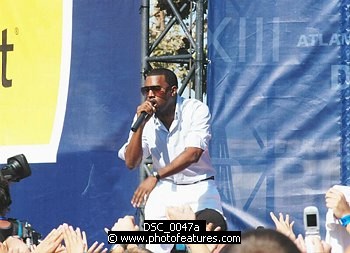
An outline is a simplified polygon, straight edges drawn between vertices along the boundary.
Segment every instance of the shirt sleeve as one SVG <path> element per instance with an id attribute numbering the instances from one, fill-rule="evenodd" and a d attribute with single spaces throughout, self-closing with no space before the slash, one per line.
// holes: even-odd
<path id="1" fill-rule="evenodd" d="M 127 142 L 119 149 L 118 153 L 118 157 L 123 160 L 125 160 L 125 152 L 127 147 L 134 132 L 130 131 L 129 130 L 129 134 Z M 143 156 L 144 160 L 145 158 L 149 157 L 150 153 L 146 144 L 145 136 L 143 134 L 142 139 L 142 144 Z M 137 117 L 136 113 L 133 122 L 134 123 L 136 121 Z"/>
<path id="2" fill-rule="evenodd" d="M 208 147 L 209 141 L 211 137 L 210 128 L 210 120 L 211 116 L 208 107 L 203 103 L 198 101 L 194 105 L 191 111 L 192 111 L 190 119 L 191 121 L 190 129 L 186 137 L 185 146 L 188 147 L 195 147 L 200 148 L 205 151 Z"/>

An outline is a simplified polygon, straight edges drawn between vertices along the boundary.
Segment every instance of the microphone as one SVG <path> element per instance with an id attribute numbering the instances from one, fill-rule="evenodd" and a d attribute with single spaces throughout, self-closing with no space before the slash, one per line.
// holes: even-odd
<path id="1" fill-rule="evenodd" d="M 136 132 L 139 127 L 146 119 L 149 115 L 149 114 L 144 111 L 141 112 L 141 113 L 133 125 L 132 124 L 131 130 L 134 132 Z M 155 99 L 150 99 L 149 101 L 151 102 L 153 107 L 154 107 L 158 104 L 157 103 Z"/>
<path id="2" fill-rule="evenodd" d="M 139 127 L 147 117 L 149 115 L 145 112 L 143 110 L 141 113 L 133 125 L 132 124 L 131 130 L 134 132 L 136 132 Z"/>

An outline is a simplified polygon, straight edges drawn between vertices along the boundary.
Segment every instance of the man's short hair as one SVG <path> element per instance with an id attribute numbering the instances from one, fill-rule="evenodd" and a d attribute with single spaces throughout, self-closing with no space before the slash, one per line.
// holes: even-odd
<path id="1" fill-rule="evenodd" d="M 127 250 L 123 252 L 128 253 L 153 253 L 153 252 L 147 249 L 138 247 L 134 247 L 136 248 L 127 249 Z"/>
<path id="2" fill-rule="evenodd" d="M 1 178 L 0 179 L 0 216 L 5 216 L 8 211 L 9 211 L 9 207 L 11 204 L 12 203 L 10 194 L 9 185 L 7 181 Z"/>
<path id="3" fill-rule="evenodd" d="M 214 209 L 207 208 L 196 212 L 195 214 L 196 216 L 196 220 L 205 220 L 207 224 L 210 223 L 212 223 L 214 227 L 214 229 L 219 226 L 221 227 L 221 231 L 226 231 L 227 229 L 227 224 L 225 219 L 223 215 Z"/>
<path id="4" fill-rule="evenodd" d="M 165 68 L 156 68 L 158 69 L 153 69 L 149 71 L 146 75 L 147 76 L 157 76 L 161 75 L 165 76 L 165 79 L 167 83 L 171 86 L 175 86 L 178 87 L 178 82 L 177 77 L 174 72 L 169 69 Z"/>
<path id="5" fill-rule="evenodd" d="M 222 253 L 275 253 L 300 253 L 300 251 L 294 242 L 289 238 L 283 234 L 275 230 L 271 229 L 259 229 L 255 230 L 248 231 L 242 234 L 241 240 L 241 244 L 228 244 L 219 252 Z"/>

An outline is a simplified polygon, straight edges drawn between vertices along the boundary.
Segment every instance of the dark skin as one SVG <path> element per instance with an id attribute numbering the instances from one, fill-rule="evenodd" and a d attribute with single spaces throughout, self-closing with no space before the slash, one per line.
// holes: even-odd
<path id="1" fill-rule="evenodd" d="M 150 115 L 137 130 L 132 136 L 125 152 L 125 162 L 128 168 L 132 169 L 138 166 L 142 159 L 142 133 L 145 125 L 149 119 L 154 113 L 167 129 L 169 129 L 174 119 L 177 93 L 177 86 L 170 86 L 163 75 L 157 76 L 148 76 L 145 81 L 144 86 L 150 86 L 161 85 L 163 93 L 157 96 L 156 96 L 152 90 L 149 91 L 144 102 L 137 107 L 137 115 L 140 115 L 143 111 L 148 113 Z M 188 147 L 174 159 L 174 160 L 158 171 L 161 179 L 177 173 L 183 170 L 193 163 L 197 162 L 202 154 L 204 150 L 194 147 Z M 134 207 L 139 207 L 147 198 L 156 185 L 157 179 L 152 176 L 148 176 L 138 187 L 135 191 L 131 201 Z"/>

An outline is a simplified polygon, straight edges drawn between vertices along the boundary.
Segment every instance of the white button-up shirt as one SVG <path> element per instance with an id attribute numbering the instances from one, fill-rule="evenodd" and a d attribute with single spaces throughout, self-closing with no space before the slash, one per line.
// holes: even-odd
<path id="1" fill-rule="evenodd" d="M 209 123 L 210 119 L 209 107 L 197 99 L 184 99 L 178 95 L 176 106 L 174 120 L 171 125 L 169 130 L 165 127 L 161 121 L 153 115 L 151 119 L 146 124 L 143 131 L 142 137 L 143 159 L 147 158 L 151 156 L 153 164 L 153 169 L 157 171 L 168 164 L 173 160 L 188 147 L 196 147 L 204 150 L 198 162 L 192 164 L 181 172 L 165 178 L 165 180 L 170 180 L 176 183 L 183 184 L 192 183 L 213 176 L 215 173 L 210 160 L 208 148 L 208 144 L 211 136 Z M 123 145 L 118 154 L 121 159 L 125 160 L 125 150 L 133 133 L 130 130 L 128 142 Z M 138 116 L 135 115 L 134 122 Z"/>

